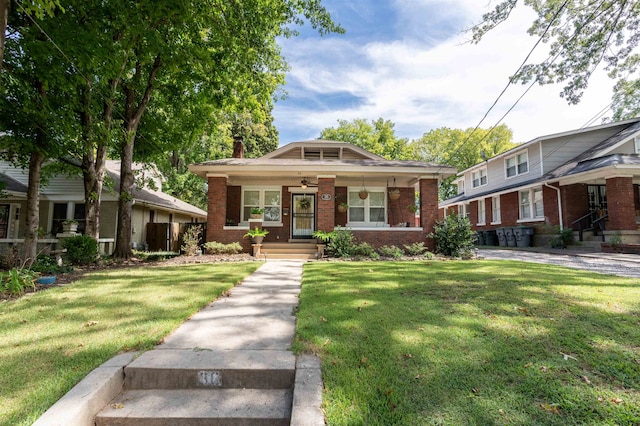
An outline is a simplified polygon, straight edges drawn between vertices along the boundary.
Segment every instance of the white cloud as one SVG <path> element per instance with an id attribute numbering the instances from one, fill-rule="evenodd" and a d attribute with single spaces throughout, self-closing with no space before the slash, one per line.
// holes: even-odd
<path id="1" fill-rule="evenodd" d="M 335 126 L 338 119 L 366 118 L 371 119 L 383 118 L 396 122 L 396 133 L 401 137 L 417 138 L 427 131 L 440 127 L 466 128 L 475 126 L 508 82 L 509 77 L 517 68 L 536 41 L 525 33 L 534 15 L 528 10 L 521 10 L 477 45 L 463 43 L 468 36 L 461 34 L 435 45 L 412 36 L 422 13 L 445 4 L 450 6 L 440 14 L 452 19 L 460 14 L 467 26 L 482 14 L 474 0 L 423 0 L 419 1 L 397 0 L 398 14 L 407 22 L 407 30 L 389 42 L 372 42 L 362 45 L 354 45 L 347 39 L 335 38 L 293 39 L 285 41 L 283 48 L 292 66 L 288 78 L 292 85 L 291 99 L 276 104 L 276 122 L 285 136 L 293 129 L 306 138 L 316 137 L 322 128 Z M 525 141 L 538 136 L 580 127 L 609 103 L 612 84 L 602 72 L 595 76 L 580 106 L 569 106 L 558 96 L 561 86 L 535 86 L 503 121 L 514 130 L 516 141 Z M 482 127 L 487 128 L 493 125 L 524 91 L 526 86 L 512 86 Z M 341 106 L 322 101 L 338 93 L 348 93 L 362 100 L 358 105 Z M 545 60 L 545 48 L 542 44 L 534 60 Z M 307 107 L 299 106 L 299 101 L 304 98 L 315 100 Z"/>

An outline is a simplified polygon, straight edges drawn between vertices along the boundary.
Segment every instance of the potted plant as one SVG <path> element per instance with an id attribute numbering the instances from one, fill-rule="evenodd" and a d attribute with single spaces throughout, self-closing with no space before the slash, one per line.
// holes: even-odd
<path id="1" fill-rule="evenodd" d="M 248 229 L 250 230 L 243 236 L 246 238 L 248 237 L 251 238 L 253 244 L 261 244 L 265 236 L 269 234 L 269 233 L 270 232 L 265 229 L 261 228 L 258 228 L 257 226 L 252 229 Z"/>
<path id="2" fill-rule="evenodd" d="M 250 218 L 253 219 L 262 219 L 264 214 L 264 209 L 262 208 L 256 207 L 252 207 L 250 213 Z"/>
<path id="3" fill-rule="evenodd" d="M 409 206 L 408 204 L 408 209 L 411 213 L 415 214 L 418 210 L 418 205 L 416 204 L 410 204 Z"/>
<path id="4" fill-rule="evenodd" d="M 343 203 L 338 204 L 338 210 L 340 213 L 344 213 L 348 210 L 349 206 L 347 203 L 343 202 Z"/>
<path id="5" fill-rule="evenodd" d="M 398 200 L 400 197 L 400 190 L 397 188 L 390 188 L 388 192 L 390 200 Z"/>
<path id="6" fill-rule="evenodd" d="M 360 199 L 364 200 L 368 198 L 368 191 L 364 188 L 360 190 L 358 194 Z"/>
<path id="7" fill-rule="evenodd" d="M 63 224 L 63 232 L 68 233 L 75 233 L 77 230 L 79 222 L 75 220 L 71 219 L 66 219 L 68 220 L 63 221 L 62 226 Z"/>

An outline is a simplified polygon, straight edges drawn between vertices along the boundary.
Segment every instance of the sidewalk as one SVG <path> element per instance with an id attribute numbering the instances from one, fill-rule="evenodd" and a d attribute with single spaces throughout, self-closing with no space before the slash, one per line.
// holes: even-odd
<path id="1" fill-rule="evenodd" d="M 259 269 L 230 291 L 230 296 L 218 299 L 191 317 L 154 349 L 144 353 L 134 360 L 132 356 L 126 357 L 114 366 L 113 360 L 95 370 L 45 413 L 35 425 L 82 425 L 91 417 L 91 426 L 98 409 L 105 407 L 98 416 L 99 424 L 121 424 L 108 422 L 111 416 L 163 416 L 156 408 L 142 407 L 140 412 L 135 412 L 133 397 L 118 393 L 124 389 L 158 389 L 157 385 L 163 381 L 172 380 L 162 389 L 178 389 L 189 382 L 197 388 L 209 387 L 211 392 L 228 386 L 245 388 L 247 381 L 259 388 L 288 388 L 287 401 L 279 402 L 239 401 L 239 406 L 261 405 L 258 409 L 278 406 L 280 413 L 290 416 L 292 425 L 324 425 L 324 417 L 320 408 L 322 387 L 319 359 L 309 356 L 295 357 L 290 348 L 295 332 L 295 311 L 301 286 L 303 261 L 282 260 L 265 262 Z M 103 389 L 105 381 L 109 383 L 109 390 L 87 394 L 87 389 Z M 189 412 L 186 399 L 180 408 Z M 116 403 L 123 398 L 129 398 L 126 404 Z M 170 422 L 173 412 L 163 419 Z M 104 369 L 110 367 L 105 377 Z M 241 392 L 230 389 L 225 392 Z"/>

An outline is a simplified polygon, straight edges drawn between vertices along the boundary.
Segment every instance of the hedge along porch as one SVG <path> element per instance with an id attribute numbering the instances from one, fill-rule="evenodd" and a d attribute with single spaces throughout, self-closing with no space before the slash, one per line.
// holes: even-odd
<path id="1" fill-rule="evenodd" d="M 358 240 L 367 242 L 376 247 L 393 244 L 398 245 L 420 242 L 432 243 L 425 236 L 433 230 L 437 214 L 439 181 L 455 173 L 453 168 L 424 162 L 387 160 L 349 143 L 319 140 L 291 143 L 257 159 L 244 158 L 241 141 L 237 140 L 233 151 L 236 157 L 191 165 L 190 170 L 208 181 L 208 194 L 207 240 L 227 243 L 240 241 L 247 253 L 251 250 L 251 242 L 242 238 L 250 227 L 263 227 L 269 231 L 264 243 L 310 240 L 315 230 L 331 231 L 338 226 L 350 228 Z M 259 219 L 251 219 L 252 208 L 263 209 L 263 216 Z M 348 208 L 342 209 L 340 204 L 347 204 Z"/>

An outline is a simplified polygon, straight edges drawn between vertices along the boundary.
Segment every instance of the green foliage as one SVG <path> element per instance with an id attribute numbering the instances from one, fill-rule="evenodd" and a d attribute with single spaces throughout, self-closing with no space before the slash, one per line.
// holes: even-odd
<path id="1" fill-rule="evenodd" d="M 204 246 L 208 254 L 237 254 L 242 252 L 242 246 L 237 242 L 226 244 L 214 241 L 211 241 L 204 244 Z"/>
<path id="2" fill-rule="evenodd" d="M 264 208 L 254 207 L 252 207 L 250 211 L 250 215 L 251 214 L 259 215 L 264 214 Z"/>
<path id="3" fill-rule="evenodd" d="M 369 122 L 365 119 L 355 119 L 350 122 L 346 120 L 338 120 L 338 126 L 335 128 L 326 128 L 321 131 L 320 139 L 334 140 L 351 143 L 373 153 L 381 156 L 387 159 L 410 159 L 410 153 L 407 149 L 408 140 L 405 138 L 398 138 L 395 134 L 394 128 L 395 124 L 389 120 L 380 119 Z"/>
<path id="4" fill-rule="evenodd" d="M 23 294 L 28 289 L 35 289 L 35 281 L 38 275 L 38 273 L 29 269 L 16 267 L 9 270 L 6 274 L 0 273 L 0 293 L 6 293 L 12 296 L 18 296 Z"/>
<path id="5" fill-rule="evenodd" d="M 327 245 L 327 251 L 330 256 L 338 258 L 346 258 L 352 256 L 354 247 L 356 244 L 354 235 L 349 229 L 341 227 L 335 228 L 335 235 L 331 239 Z"/>
<path id="6" fill-rule="evenodd" d="M 74 265 L 84 265 L 93 263 L 99 258 L 99 249 L 97 240 L 87 235 L 80 235 L 64 239 L 62 243 L 63 247 L 67 250 L 66 255 L 69 262 Z"/>
<path id="7" fill-rule="evenodd" d="M 177 257 L 181 254 L 177 252 L 166 251 L 148 252 L 138 251 L 134 251 L 134 255 L 138 258 L 143 260 L 151 262 L 161 261 Z"/>
<path id="8" fill-rule="evenodd" d="M 246 238 L 263 237 L 269 234 L 269 231 L 263 228 L 260 228 L 256 226 L 252 229 L 251 229 L 246 233 L 245 233 L 243 237 Z"/>
<path id="9" fill-rule="evenodd" d="M 379 259 L 380 256 L 370 244 L 366 242 L 362 242 L 354 245 L 351 251 L 353 257 L 360 258 L 369 258 L 374 260 Z"/>
<path id="10" fill-rule="evenodd" d="M 569 228 L 565 228 L 561 230 L 558 226 L 554 227 L 555 231 L 555 235 L 550 239 L 549 243 L 552 248 L 565 248 L 569 245 L 573 244 L 575 242 L 575 238 L 573 233 L 573 229 Z"/>
<path id="11" fill-rule="evenodd" d="M 408 254 L 412 256 L 419 256 L 423 254 L 428 250 L 424 242 L 417 242 L 408 245 L 406 244 L 405 243 L 404 248 L 407 253 Z"/>
<path id="12" fill-rule="evenodd" d="M 183 242 L 181 249 L 186 256 L 195 256 L 200 249 L 200 238 L 202 234 L 202 227 L 197 225 L 193 226 L 189 226 L 185 231 L 182 238 Z"/>
<path id="13" fill-rule="evenodd" d="M 333 231 L 317 230 L 313 232 L 312 237 L 315 238 L 325 244 L 329 242 L 335 235 L 335 231 Z"/>
<path id="14" fill-rule="evenodd" d="M 9 269 L 21 266 L 24 263 L 21 255 L 16 249 L 12 248 L 8 248 L 0 253 L 0 269 L 5 270 L 9 270 Z"/>
<path id="15" fill-rule="evenodd" d="M 54 274 L 70 272 L 73 269 L 67 265 L 58 265 L 54 256 L 44 254 L 40 254 L 30 268 L 33 271 L 44 274 Z"/>
<path id="16" fill-rule="evenodd" d="M 404 255 L 404 251 L 400 248 L 394 245 L 384 245 L 379 247 L 377 251 L 383 258 L 396 259 L 401 259 Z"/>
<path id="17" fill-rule="evenodd" d="M 451 214 L 446 217 L 443 222 L 437 222 L 434 228 L 434 232 L 428 235 L 429 238 L 434 238 L 437 252 L 446 256 L 457 257 L 465 256 L 471 251 L 473 244 L 474 232 L 472 231 L 470 222 L 468 218 L 460 216 L 456 214 Z"/>
<path id="18" fill-rule="evenodd" d="M 636 73 L 639 57 L 636 51 L 638 46 L 637 30 L 640 25 L 639 1 L 595 1 L 569 0 L 562 2 L 554 0 L 525 0 L 524 4 L 533 9 L 536 17 L 527 31 L 530 35 L 541 40 L 549 45 L 548 57 L 555 59 L 526 65 L 512 77 L 512 83 L 526 83 L 534 81 L 540 84 L 555 84 L 564 81 L 565 85 L 560 95 L 571 104 L 577 104 L 585 90 L 594 71 L 599 67 L 604 67 L 609 73 L 609 77 L 618 79 L 615 88 L 614 102 L 615 118 L 634 117 L 638 111 L 637 102 L 640 83 Z M 507 19 L 515 6 L 520 2 L 512 0 L 503 0 L 491 11 L 483 16 L 483 21 L 473 28 L 473 40 L 478 43 L 485 34 Z"/>

